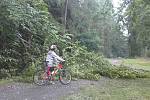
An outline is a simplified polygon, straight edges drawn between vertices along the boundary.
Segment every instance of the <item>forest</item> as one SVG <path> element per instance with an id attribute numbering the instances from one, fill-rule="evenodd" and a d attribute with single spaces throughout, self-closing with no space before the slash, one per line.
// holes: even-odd
<path id="1" fill-rule="evenodd" d="M 0 78 L 3 78 L 17 76 L 31 76 L 36 68 L 36 65 L 40 65 L 42 61 L 44 61 L 46 55 L 48 51 L 48 47 L 55 42 L 58 46 L 59 55 L 63 56 L 66 61 L 65 64 L 66 67 L 71 70 L 73 76 L 77 76 L 81 78 L 90 79 L 99 79 L 100 75 L 111 77 L 124 78 L 149 77 L 147 74 L 142 71 L 135 70 L 122 65 L 119 68 L 115 66 L 110 64 L 105 58 L 123 58 L 150 57 L 150 0 L 122 0 L 120 5 L 115 11 L 112 0 L 1 0 L 0 3 Z"/>
<path id="2" fill-rule="evenodd" d="M 150 100 L 150 0 L 0 0 L 0 100 Z M 52 44 L 57 45 L 56 54 L 63 58 L 65 61 L 63 64 L 64 68 L 56 71 L 58 72 L 53 78 L 53 74 L 47 75 L 45 69 L 45 62 L 49 49 Z M 66 81 L 64 77 L 67 72 L 69 73 L 69 84 L 60 84 Z M 38 75 L 37 80 L 42 83 L 46 83 L 43 85 L 35 84 L 36 74 L 41 71 L 44 71 Z M 45 79 L 44 75 L 48 76 Z M 57 74 L 57 81 L 55 79 Z M 49 82 L 55 83 L 53 85 Z"/>

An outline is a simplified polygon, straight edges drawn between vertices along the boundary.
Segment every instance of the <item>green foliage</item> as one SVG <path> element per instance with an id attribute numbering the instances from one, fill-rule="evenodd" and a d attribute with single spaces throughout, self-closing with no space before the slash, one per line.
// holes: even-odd
<path id="1" fill-rule="evenodd" d="M 112 78 L 129 78 L 127 79 L 132 78 L 149 78 L 150 77 L 150 73 L 148 71 L 133 69 L 128 67 L 122 66 L 118 68 L 116 68 L 110 69 L 105 72 L 104 74 L 105 74 Z"/>
<path id="2" fill-rule="evenodd" d="M 1 67 L 0 69 L 10 70 L 15 69 L 17 69 L 17 74 L 20 73 L 30 66 L 33 60 L 37 59 L 43 55 L 44 50 L 43 46 L 47 37 L 55 37 L 53 36 L 57 33 L 58 27 L 54 26 L 55 21 L 49 14 L 47 6 L 44 2 L 43 0 L 31 0 L 33 1 L 27 0 L 23 1 L 19 0 L 1 0 L 0 7 L 1 12 L 0 17 L 0 49 L 1 47 L 0 54 L 0 63 Z M 48 40 L 50 41 L 54 38 L 52 38 Z"/>
<path id="3" fill-rule="evenodd" d="M 10 73 L 6 70 L 5 69 L 1 69 L 0 74 L 0 79 L 11 77 Z"/>
<path id="4" fill-rule="evenodd" d="M 113 17 L 113 12 L 112 1 L 110 0 L 80 0 L 82 1 L 74 0 L 69 0 L 68 8 L 67 21 L 67 32 L 68 32 L 74 35 L 73 39 L 76 40 L 80 41 L 80 43 L 84 46 L 86 46 L 88 51 L 93 51 L 98 53 L 102 52 L 106 57 L 117 57 L 119 56 L 124 57 L 128 56 L 127 50 L 126 49 L 128 48 L 126 39 L 124 37 L 123 39 L 123 34 L 120 30 L 119 25 L 114 19 L 116 19 L 114 15 Z M 49 10 L 58 22 L 62 23 L 63 25 L 64 19 L 63 21 L 64 13 L 65 0 L 46 0 L 46 1 L 49 6 Z"/>
<path id="5" fill-rule="evenodd" d="M 35 64 L 33 63 L 32 62 L 31 66 L 30 66 L 26 69 L 25 70 L 22 75 L 24 77 L 32 77 L 36 69 L 35 68 Z"/>
<path id="6" fill-rule="evenodd" d="M 98 44 L 99 41 L 100 43 L 100 37 L 99 39 L 96 33 L 87 33 L 83 34 L 84 33 L 80 34 L 80 35 L 76 37 L 80 42 L 81 44 L 87 47 L 88 51 L 94 51 L 99 52 L 100 48 Z M 96 37 L 97 37 L 97 38 L 96 39 Z"/>
<path id="7" fill-rule="evenodd" d="M 125 20 L 127 21 L 126 26 L 127 24 L 127 28 L 129 32 L 129 50 L 130 56 L 134 56 L 132 57 L 139 56 L 146 56 L 146 51 L 149 50 L 150 46 L 149 43 L 150 45 L 150 28 L 149 30 L 150 24 L 149 25 L 150 15 L 150 4 L 146 2 L 148 1 L 146 0 L 131 0 L 131 1 L 128 6 L 126 11 L 125 16 L 126 17 Z"/>
<path id="8" fill-rule="evenodd" d="M 29 67 L 24 70 L 23 73 L 18 76 L 13 77 L 13 80 L 17 82 L 31 83 L 33 82 L 33 76 L 36 70 L 36 66 L 35 63 L 32 63 Z"/>
<path id="9" fill-rule="evenodd" d="M 66 62 L 67 69 L 68 67 L 72 73 L 72 75 L 79 78 L 90 79 L 98 80 L 100 78 L 99 75 L 107 76 L 111 78 L 145 78 L 143 77 L 148 78 L 150 77 L 150 73 L 149 71 L 139 70 L 128 67 L 123 66 L 117 67 L 110 64 L 108 63 L 110 62 L 105 61 L 102 55 L 98 54 L 100 55 L 91 52 L 87 52 L 86 48 L 82 47 L 79 46 L 79 45 L 75 45 L 71 47 L 71 52 L 67 53 L 69 52 L 64 51 Z"/>

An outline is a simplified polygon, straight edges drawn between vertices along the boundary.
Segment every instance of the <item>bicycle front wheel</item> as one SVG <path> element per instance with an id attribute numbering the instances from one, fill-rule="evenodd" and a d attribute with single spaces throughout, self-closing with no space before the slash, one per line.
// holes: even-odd
<path id="1" fill-rule="evenodd" d="M 64 69 L 63 68 L 60 72 L 60 74 L 59 79 L 62 84 L 65 85 L 69 84 L 71 81 L 71 74 L 68 70 Z"/>
<path id="2" fill-rule="evenodd" d="M 35 84 L 40 85 L 38 86 L 45 85 L 47 82 L 48 78 L 47 77 L 47 73 L 46 72 L 42 70 L 39 70 L 35 72 L 33 76 L 33 80 Z"/>

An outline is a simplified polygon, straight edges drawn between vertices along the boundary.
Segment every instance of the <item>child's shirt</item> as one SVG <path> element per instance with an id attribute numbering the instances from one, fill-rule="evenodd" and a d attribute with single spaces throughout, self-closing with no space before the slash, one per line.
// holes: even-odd
<path id="1" fill-rule="evenodd" d="M 48 63 L 48 64 L 49 67 L 53 67 L 54 65 L 55 64 L 59 61 L 57 60 L 62 61 L 64 61 L 64 59 L 63 59 L 56 54 L 55 52 L 50 50 L 47 55 L 46 60 Z"/>

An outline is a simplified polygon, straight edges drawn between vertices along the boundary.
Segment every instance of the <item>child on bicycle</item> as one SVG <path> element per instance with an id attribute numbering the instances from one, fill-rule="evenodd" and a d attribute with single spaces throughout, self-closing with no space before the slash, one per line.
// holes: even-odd
<path id="1" fill-rule="evenodd" d="M 47 69 L 46 67 L 48 77 L 54 69 L 55 66 L 53 65 L 55 65 L 59 62 L 58 61 L 64 62 L 65 60 L 58 56 L 55 52 L 55 51 L 57 48 L 57 46 L 55 45 L 51 45 L 49 48 L 49 53 L 48 51 L 46 59 L 47 65 Z"/>

